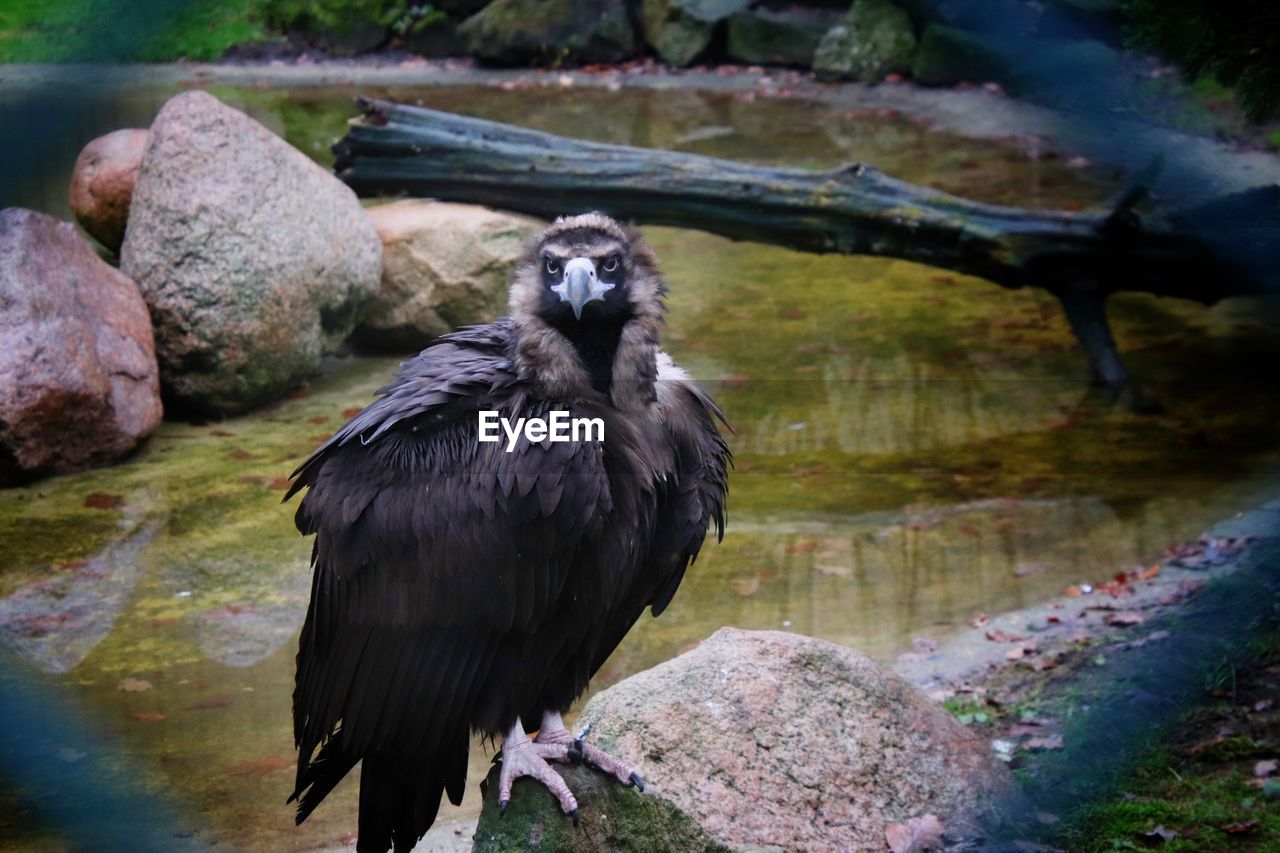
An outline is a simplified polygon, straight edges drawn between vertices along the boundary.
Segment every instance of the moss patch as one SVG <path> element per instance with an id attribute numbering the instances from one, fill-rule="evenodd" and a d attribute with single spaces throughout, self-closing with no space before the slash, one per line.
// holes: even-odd
<path id="1" fill-rule="evenodd" d="M 499 817 L 497 799 L 500 764 L 492 770 L 485 782 L 486 794 L 475 837 L 474 850 L 478 853 L 518 850 L 542 853 L 565 851 L 611 851 L 625 853 L 660 850 L 676 853 L 728 853 L 729 848 L 711 839 L 692 818 L 668 801 L 653 794 L 641 794 L 600 773 L 581 766 L 556 766 L 579 802 L 581 819 L 578 828 L 561 812 L 558 803 L 544 786 L 531 779 L 518 779 L 513 786 L 511 800 L 504 815 Z"/>

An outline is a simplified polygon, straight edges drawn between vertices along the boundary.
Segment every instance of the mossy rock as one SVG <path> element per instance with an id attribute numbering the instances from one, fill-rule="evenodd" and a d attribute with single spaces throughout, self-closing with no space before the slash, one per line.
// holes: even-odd
<path id="1" fill-rule="evenodd" d="M 827 31 L 815 49 L 812 68 L 823 78 L 868 81 L 878 80 L 891 73 L 905 73 L 910 70 L 917 43 L 910 16 L 902 9 L 887 0 L 855 0 L 849 11 L 839 23 Z"/>
<path id="2" fill-rule="evenodd" d="M 681 67 L 689 65 L 707 50 L 720 21 L 745 10 L 751 5 L 751 0 L 644 0 L 641 16 L 645 40 L 665 62 Z"/>
<path id="3" fill-rule="evenodd" d="M 495 765 L 485 781 L 485 795 L 472 849 L 478 853 L 504 853 L 508 851 L 596 853 L 603 851 L 670 851 L 674 853 L 728 853 L 729 848 L 713 840 L 691 817 L 663 798 L 620 785 L 613 778 L 580 765 L 554 765 L 572 790 L 580 806 L 580 825 L 575 827 L 543 784 L 527 778 L 516 780 L 506 813 L 499 817 L 497 799 L 500 765 Z"/>
<path id="4" fill-rule="evenodd" d="M 820 11 L 801 8 L 779 9 L 760 8 L 736 13 L 728 19 L 727 53 L 730 58 L 747 64 L 811 66 L 815 50 L 834 22 L 833 17 Z"/>
<path id="5" fill-rule="evenodd" d="M 960 29 L 932 23 L 924 31 L 911 68 L 912 74 L 917 82 L 932 85 L 943 85 L 961 82 L 1008 81 L 1012 76 L 1011 69 L 993 44 L 981 36 Z"/>
<path id="6" fill-rule="evenodd" d="M 995 80 L 1012 93 L 1033 95 L 1042 92 L 1051 92 L 1056 100 L 1072 99 L 1087 103 L 1093 96 L 1088 80 L 1105 79 L 1125 72 L 1120 52 L 1098 41 L 1089 39 L 1041 39 L 1025 45 L 1002 45 L 991 39 L 966 31 L 935 24 L 926 29 L 911 70 L 918 83 L 942 85 L 964 82 L 979 83 Z"/>
<path id="7" fill-rule="evenodd" d="M 598 3 L 585 0 L 496 0 L 460 24 L 458 31 L 470 53 L 483 62 L 497 65 L 518 66 L 532 63 L 553 66 L 571 62 L 604 63 L 617 62 L 634 55 L 636 47 L 635 38 L 624 3 L 620 0 L 604 0 Z"/>

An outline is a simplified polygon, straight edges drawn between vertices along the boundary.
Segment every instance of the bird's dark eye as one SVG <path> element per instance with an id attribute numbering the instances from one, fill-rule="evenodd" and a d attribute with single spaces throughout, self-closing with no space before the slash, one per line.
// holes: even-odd
<path id="1" fill-rule="evenodd" d="M 545 268 L 547 273 L 552 275 L 560 273 L 560 265 L 557 259 L 548 256 L 545 259 Z"/>
<path id="2" fill-rule="evenodd" d="M 607 272 L 612 272 L 617 270 L 619 265 L 619 258 L 615 255 L 611 255 L 605 259 L 602 265 L 603 270 Z"/>

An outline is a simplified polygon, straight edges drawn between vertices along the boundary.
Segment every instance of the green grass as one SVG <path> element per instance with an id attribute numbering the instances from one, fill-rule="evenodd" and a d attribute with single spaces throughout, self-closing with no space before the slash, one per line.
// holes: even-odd
<path id="1" fill-rule="evenodd" d="M 1161 839 L 1146 837 L 1158 826 L 1177 833 L 1177 837 L 1158 847 L 1165 851 L 1187 851 L 1263 849 L 1280 835 L 1280 815 L 1272 798 L 1247 783 L 1247 776 L 1237 769 L 1227 773 L 1207 772 L 1200 765 L 1178 767 L 1182 762 L 1164 750 L 1150 757 L 1131 778 L 1125 793 L 1095 807 L 1080 818 L 1068 846 L 1072 850 L 1095 851 L 1146 849 Z"/>
<path id="2" fill-rule="evenodd" d="M 105 2 L 90 0 L 5 0 L 0 6 L 0 62 L 136 61 L 215 60 L 233 45 L 263 40 L 268 37 L 261 12 L 264 0 L 141 0 L 135 3 Z"/>
<path id="3" fill-rule="evenodd" d="M 1224 664 L 1205 687 L 1215 701 L 1189 712 L 1171 731 L 1162 746 L 1143 759 L 1113 795 L 1069 817 L 1059 846 L 1075 851 L 1112 851 L 1156 848 L 1165 851 L 1280 850 L 1280 778 L 1259 779 L 1254 776 L 1257 761 L 1277 758 L 1276 746 L 1280 743 L 1280 711 L 1275 706 L 1277 677 L 1280 673 L 1280 632 L 1273 628 L 1264 631 L 1250 645 L 1243 668 Z M 1158 826 L 1177 835 L 1165 841 L 1153 834 Z"/>

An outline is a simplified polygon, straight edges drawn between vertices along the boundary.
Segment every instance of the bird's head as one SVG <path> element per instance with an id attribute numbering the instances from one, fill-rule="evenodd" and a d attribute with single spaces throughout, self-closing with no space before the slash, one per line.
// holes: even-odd
<path id="1" fill-rule="evenodd" d="M 666 290 L 653 255 L 637 234 L 600 212 L 559 218 L 529 244 L 520 262 L 510 295 L 511 314 L 521 331 L 521 368 L 543 380 L 543 384 L 565 389 L 578 384 L 571 377 L 562 382 L 557 379 L 582 367 L 588 372 L 602 366 L 582 363 L 584 339 L 616 338 L 619 343 L 613 373 L 618 374 L 618 364 L 641 371 L 639 361 L 652 361 L 665 309 L 663 300 Z"/>
<path id="2" fill-rule="evenodd" d="M 604 323 L 622 324 L 634 317 L 649 314 L 661 315 L 663 288 L 651 254 L 635 235 L 604 214 L 590 213 L 559 219 L 538 236 L 527 249 L 511 291 L 512 316 L 536 315 L 555 329 L 568 329 L 571 324 Z"/>

